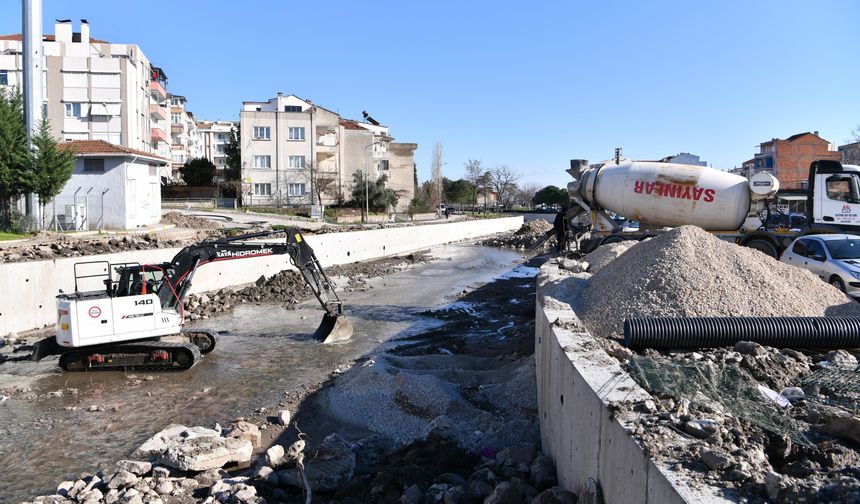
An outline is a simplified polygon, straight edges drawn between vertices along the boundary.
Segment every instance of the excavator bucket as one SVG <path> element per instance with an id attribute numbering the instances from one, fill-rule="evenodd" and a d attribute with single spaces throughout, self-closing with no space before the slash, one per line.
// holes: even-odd
<path id="1" fill-rule="evenodd" d="M 353 334 L 353 325 L 345 319 L 343 315 L 333 315 L 325 314 L 321 323 L 314 334 L 314 339 L 325 344 L 345 342 L 349 340 Z"/>

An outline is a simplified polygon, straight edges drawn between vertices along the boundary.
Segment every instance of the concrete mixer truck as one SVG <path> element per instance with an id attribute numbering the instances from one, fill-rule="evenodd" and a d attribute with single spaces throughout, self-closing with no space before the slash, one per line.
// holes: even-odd
<path id="1" fill-rule="evenodd" d="M 592 168 L 586 160 L 572 160 L 568 172 L 575 179 L 567 185 L 571 203 L 568 216 L 571 227 L 571 238 L 583 252 L 587 252 L 603 244 L 627 240 L 640 240 L 657 234 L 667 228 L 684 225 L 696 225 L 724 239 L 759 250 L 775 258 L 800 234 L 840 233 L 860 233 L 860 167 L 826 160 L 815 161 L 810 165 L 806 203 L 808 224 L 802 230 L 769 229 L 767 225 L 773 199 L 779 189 L 779 181 L 771 174 L 764 172 L 753 175 L 750 179 L 709 167 L 655 162 L 639 162 L 618 159 Z M 612 214 L 641 222 L 638 231 L 625 231 Z"/>

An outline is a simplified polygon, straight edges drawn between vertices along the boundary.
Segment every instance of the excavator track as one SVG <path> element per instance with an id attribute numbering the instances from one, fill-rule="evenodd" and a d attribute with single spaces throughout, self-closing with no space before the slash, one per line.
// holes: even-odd
<path id="1" fill-rule="evenodd" d="M 106 346 L 66 352 L 60 356 L 59 362 L 60 368 L 67 372 L 84 371 L 121 370 L 169 371 L 180 371 L 190 369 L 202 359 L 201 351 L 194 343 L 159 342 L 141 342 Z"/>

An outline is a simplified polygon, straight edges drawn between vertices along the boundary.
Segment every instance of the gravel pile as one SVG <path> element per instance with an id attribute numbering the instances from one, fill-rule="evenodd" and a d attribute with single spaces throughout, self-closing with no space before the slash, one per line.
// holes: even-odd
<path id="1" fill-rule="evenodd" d="M 529 248 L 549 231 L 553 229 L 553 225 L 548 221 L 540 219 L 524 222 L 520 229 L 512 233 L 498 235 L 484 240 L 480 242 L 481 245 L 501 247 L 509 247 L 521 249 Z M 543 250 L 547 250 L 555 243 L 554 239 L 549 239 L 543 245 Z"/>
<path id="2" fill-rule="evenodd" d="M 30 243 L 3 249 L 0 253 L 0 263 L 6 263 L 30 261 L 113 253 L 135 250 L 143 250 L 180 247 L 186 245 L 190 240 L 168 239 L 162 239 L 157 236 L 148 234 L 109 238 L 102 238 L 89 240 L 68 238 L 60 234 L 51 233 L 51 243 Z M 39 236 L 40 239 L 49 239 L 44 236 Z M 199 239 L 205 239 L 204 235 Z"/>
<path id="3" fill-rule="evenodd" d="M 162 216 L 162 223 L 167 223 L 175 225 L 179 227 L 197 229 L 213 229 L 222 227 L 220 223 L 209 219 L 187 215 L 175 211 L 173 212 L 168 212 Z"/>
<path id="4" fill-rule="evenodd" d="M 572 305 L 595 336 L 620 337 L 624 318 L 638 316 L 695 317 L 716 316 L 860 316 L 860 305 L 808 271 L 776 261 L 757 251 L 720 240 L 698 227 L 684 226 L 637 244 L 592 276 L 581 299 L 563 299 Z"/>
<path id="5" fill-rule="evenodd" d="M 638 242 L 630 240 L 603 245 L 594 250 L 582 259 L 588 264 L 588 272 L 595 273 L 599 271 Z"/>

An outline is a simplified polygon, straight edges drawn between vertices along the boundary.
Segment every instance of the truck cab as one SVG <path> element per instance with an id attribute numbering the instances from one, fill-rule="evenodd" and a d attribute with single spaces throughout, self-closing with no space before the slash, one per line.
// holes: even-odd
<path id="1" fill-rule="evenodd" d="M 843 165 L 835 161 L 820 160 L 811 164 L 809 178 L 809 190 L 807 200 L 807 213 L 811 218 L 809 224 L 811 231 L 816 233 L 825 232 L 849 231 L 854 232 L 860 231 L 860 166 L 852 165 Z"/>

